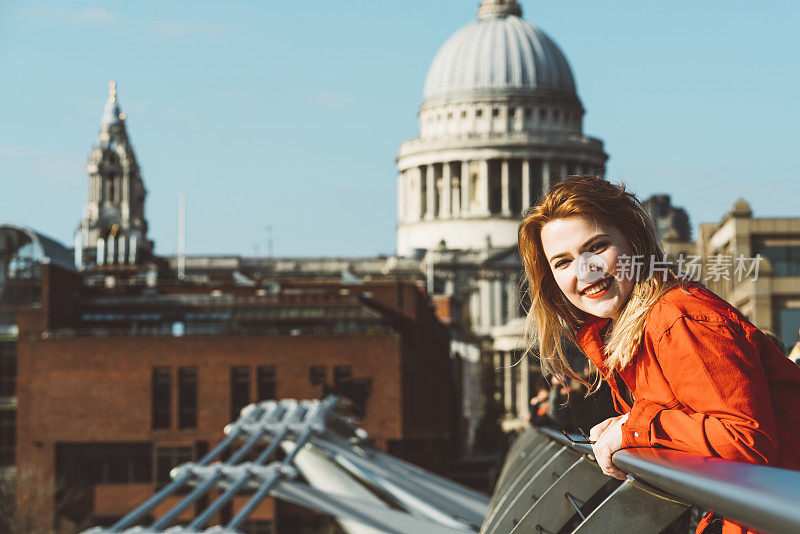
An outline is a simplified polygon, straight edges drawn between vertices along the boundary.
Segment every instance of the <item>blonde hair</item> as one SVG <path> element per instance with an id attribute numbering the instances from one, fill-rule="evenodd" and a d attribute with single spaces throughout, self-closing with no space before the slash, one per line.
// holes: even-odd
<path id="1" fill-rule="evenodd" d="M 572 217 L 582 217 L 616 227 L 628 240 L 632 257 L 643 257 L 641 274 L 636 282 L 605 347 L 604 369 L 608 372 L 624 368 L 632 361 L 639 348 L 647 317 L 651 308 L 668 290 L 683 283 L 670 268 L 661 276 L 650 276 L 652 260 L 663 261 L 663 254 L 658 245 L 652 223 L 643 206 L 634 195 L 626 191 L 624 184 L 616 185 L 595 176 L 575 176 L 558 183 L 537 205 L 529 209 L 518 230 L 519 249 L 524 265 L 530 304 L 525 323 L 525 343 L 529 353 L 538 350 L 543 372 L 553 374 L 562 384 L 567 376 L 590 385 L 572 369 L 565 355 L 563 341 L 568 340 L 579 346 L 575 336 L 590 316 L 570 303 L 556 283 L 541 244 L 541 229 L 550 221 Z M 599 387 L 601 378 L 599 372 L 589 392 L 593 392 Z"/>

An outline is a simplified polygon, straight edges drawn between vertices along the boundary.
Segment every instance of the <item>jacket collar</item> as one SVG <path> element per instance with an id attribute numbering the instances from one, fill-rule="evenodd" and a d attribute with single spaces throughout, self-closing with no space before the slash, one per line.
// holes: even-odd
<path id="1" fill-rule="evenodd" d="M 576 338 L 585 354 L 595 365 L 599 369 L 611 388 L 614 405 L 618 413 L 624 413 L 631 410 L 631 406 L 624 400 L 620 394 L 616 376 L 605 365 L 605 355 L 603 341 L 600 333 L 605 326 L 610 322 L 611 318 L 600 318 L 591 316 L 577 333 Z"/>
<path id="2" fill-rule="evenodd" d="M 599 369 L 605 369 L 604 362 L 604 348 L 600 332 L 612 319 L 589 316 L 581 329 L 577 333 L 576 338 L 585 354 L 595 365 Z"/>

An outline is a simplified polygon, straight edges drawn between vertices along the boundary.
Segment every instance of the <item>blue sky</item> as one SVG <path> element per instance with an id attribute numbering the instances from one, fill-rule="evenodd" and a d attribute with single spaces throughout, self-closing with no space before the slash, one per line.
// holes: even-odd
<path id="1" fill-rule="evenodd" d="M 380 0 L 269 2 L 32 0 L 0 3 L 0 181 L 0 221 L 26 224 L 70 244 L 86 198 L 85 160 L 96 138 L 110 79 L 118 81 L 120 101 L 149 193 L 146 209 L 158 253 L 175 253 L 179 191 L 187 190 L 188 253 L 266 253 L 267 227 L 271 225 L 276 255 L 370 255 L 395 251 L 396 152 L 401 141 L 417 135 L 416 114 L 428 65 L 445 38 L 475 18 L 478 0 Z M 768 3 L 710 0 L 706 2 L 578 1 L 547 2 L 523 0 L 524 16 L 557 41 L 571 63 L 586 110 L 585 133 L 603 139 L 610 156 L 608 178 L 623 180 L 641 196 L 665 192 L 690 213 L 692 224 L 718 221 L 739 197 L 747 198 L 757 216 L 800 216 L 798 174 L 800 59 L 800 2 L 776 0 Z"/>

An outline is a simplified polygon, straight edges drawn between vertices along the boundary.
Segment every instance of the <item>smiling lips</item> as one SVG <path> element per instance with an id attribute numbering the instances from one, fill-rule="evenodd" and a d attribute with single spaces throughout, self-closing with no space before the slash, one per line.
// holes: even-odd
<path id="1" fill-rule="evenodd" d="M 581 291 L 581 295 L 588 297 L 586 298 L 595 299 L 599 298 L 606 293 L 611 284 L 611 277 L 609 276 L 585 288 Z"/>

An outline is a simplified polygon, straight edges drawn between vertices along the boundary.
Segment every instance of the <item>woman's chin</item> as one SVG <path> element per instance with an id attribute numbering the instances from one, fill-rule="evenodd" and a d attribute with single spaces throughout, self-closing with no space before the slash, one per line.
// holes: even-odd
<path id="1" fill-rule="evenodd" d="M 618 295 L 608 297 L 595 300 L 589 299 L 586 297 L 582 297 L 581 305 L 581 309 L 587 313 L 600 318 L 608 318 L 614 316 L 619 307 L 619 302 Z"/>

